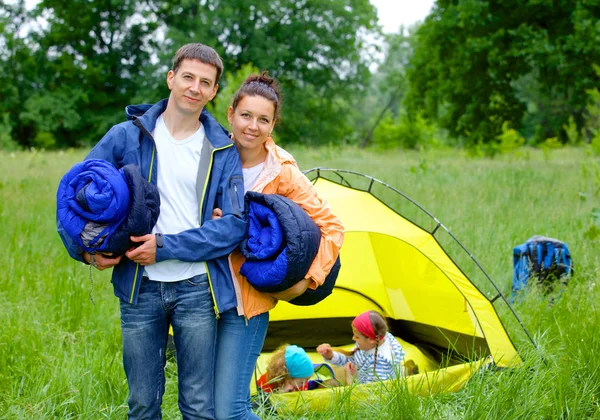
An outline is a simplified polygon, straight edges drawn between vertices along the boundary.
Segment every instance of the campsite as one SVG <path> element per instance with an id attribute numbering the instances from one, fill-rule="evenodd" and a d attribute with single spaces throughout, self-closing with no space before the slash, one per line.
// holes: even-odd
<path id="1" fill-rule="evenodd" d="M 600 415 L 598 400 L 599 368 L 596 356 L 600 348 L 598 319 L 597 232 L 594 215 L 597 201 L 597 159 L 586 148 L 567 148 L 545 152 L 529 149 L 494 159 L 469 157 L 459 151 L 447 150 L 380 152 L 349 148 L 292 149 L 302 169 L 324 165 L 366 173 L 395 187 L 429 211 L 463 243 L 508 298 L 512 279 L 512 247 L 540 232 L 567 241 L 577 265 L 577 272 L 560 298 L 550 305 L 548 299 L 533 291 L 513 307 L 536 342 L 537 350 L 531 346 L 518 323 L 504 310 L 497 311 L 524 363 L 518 368 L 484 369 L 472 375 L 458 391 L 418 397 L 399 382 L 373 393 L 377 397 L 351 404 L 352 398 L 340 393 L 334 405 L 319 411 L 288 415 L 284 418 L 511 418 L 594 418 Z M 54 228 L 54 196 L 58 179 L 74 163 L 83 158 L 83 151 L 48 152 L 32 151 L 0 154 L 0 165 L 3 169 L 0 197 L 2 208 L 1 226 L 6 243 L 1 258 L 3 295 L 0 385 L 0 413 L 2 418 L 122 418 L 126 412 L 127 388 L 121 362 L 118 302 L 113 295 L 108 273 L 93 272 L 93 291 L 88 267 L 68 259 Z M 165 418 L 177 418 L 175 366 L 171 360 L 167 366 L 167 389 L 164 402 Z M 482 286 L 483 293 L 491 299 L 494 289 Z M 265 407 L 264 418 L 280 418 Z M 561 173 L 561 182 L 556 181 L 556 173 Z"/>
<path id="2" fill-rule="evenodd" d="M 137 410 L 176 420 L 193 410 L 222 420 L 236 410 L 265 419 L 445 419 L 600 419 L 600 48 L 600 2 L 588 0 L 282 0 L 261 2 L 241 0 L 0 0 L 0 419 L 87 420 L 132 418 Z M 278 222 L 263 230 L 246 206 L 252 191 L 286 215 L 286 226 L 269 211 L 265 216 Z M 333 362 L 356 349 L 367 355 L 353 378 Z M 280 360 L 280 383 L 262 381 L 271 360 Z M 249 262 L 260 250 L 268 229 L 273 253 Z M 277 284 L 254 283 L 242 266 L 261 280 L 278 270 Z M 158 316 L 156 323 L 136 318 L 141 312 Z M 287 364 L 287 343 L 298 375 Z M 309 381 L 322 380 L 325 386 L 309 389 Z M 106 172 L 88 174 L 88 164 Z M 360 316 L 367 333 L 353 324 Z M 379 347 L 387 359 L 377 365 Z M 138 306 L 140 294 L 152 303 Z"/>

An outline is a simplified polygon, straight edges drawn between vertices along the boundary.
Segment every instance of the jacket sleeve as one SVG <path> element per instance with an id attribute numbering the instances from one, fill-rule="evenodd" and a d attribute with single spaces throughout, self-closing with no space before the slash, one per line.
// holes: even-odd
<path id="1" fill-rule="evenodd" d="M 114 165 L 118 167 L 118 162 L 122 161 L 123 146 L 125 143 L 125 131 L 121 126 L 117 125 L 112 127 L 91 151 L 85 159 L 103 159 L 110 162 Z M 83 251 L 78 245 L 65 231 L 57 215 L 56 220 L 57 231 L 67 251 L 72 258 L 81 262 L 85 262 L 82 255 Z"/>
<path id="2" fill-rule="evenodd" d="M 192 262 L 205 261 L 217 258 L 230 253 L 239 245 L 246 233 L 246 221 L 244 213 L 244 193 L 242 172 L 240 158 L 234 146 L 228 149 L 229 154 L 219 182 L 223 194 L 222 205 L 223 216 L 215 220 L 207 220 L 198 228 L 191 229 L 175 234 L 164 235 L 163 248 L 157 248 L 156 258 L 157 262 L 170 259 L 176 259 L 181 261 Z"/>
<path id="3" fill-rule="evenodd" d="M 83 251 L 71 237 L 64 229 L 57 215 L 56 220 L 56 224 L 58 233 L 67 251 L 72 258 L 78 261 L 86 263 L 83 257 Z"/>
<path id="4" fill-rule="evenodd" d="M 403 348 L 399 342 L 389 333 L 387 333 L 386 336 L 386 340 L 390 340 L 392 346 L 392 350 L 394 359 L 394 363 L 399 364 L 400 364 L 404 361 L 405 357 L 405 352 Z"/>
<path id="5" fill-rule="evenodd" d="M 337 352 L 336 353 L 334 350 L 332 359 L 328 361 L 335 365 L 339 366 L 343 366 L 347 363 L 350 362 L 354 362 L 354 357 L 352 356 L 347 356 L 341 353 Z"/>
<path id="6" fill-rule="evenodd" d="M 90 152 L 86 157 L 85 160 L 94 159 L 102 159 L 107 161 L 114 165 L 118 169 L 122 166 L 122 162 L 125 151 L 124 149 L 126 144 L 126 130 L 121 123 L 112 127 Z"/>
<path id="7" fill-rule="evenodd" d="M 309 288 L 315 289 L 324 282 L 337 258 L 344 239 L 344 228 L 340 220 L 333 214 L 327 201 L 319 197 L 313 185 L 303 173 L 294 165 L 286 164 L 283 168 L 279 190 L 279 194 L 286 196 L 304 209 L 321 230 L 321 239 L 318 252 L 307 274 L 313 281 Z"/>

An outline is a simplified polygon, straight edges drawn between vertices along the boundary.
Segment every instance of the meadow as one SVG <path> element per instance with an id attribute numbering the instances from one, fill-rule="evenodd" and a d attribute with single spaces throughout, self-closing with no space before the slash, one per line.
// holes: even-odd
<path id="1" fill-rule="evenodd" d="M 526 362 L 520 369 L 488 370 L 476 375 L 457 393 L 415 398 L 399 385 L 376 401 L 359 407 L 335 408 L 324 414 L 306 414 L 301 418 L 330 419 L 569 419 L 600 418 L 600 293 L 598 264 L 600 241 L 600 162 L 590 150 L 583 148 L 548 150 L 523 149 L 491 159 L 470 156 L 459 150 L 384 151 L 329 147 L 312 149 L 290 148 L 302 169 L 318 166 L 357 170 L 385 181 L 418 202 L 447 226 L 470 250 L 504 293 L 509 295 L 512 276 L 512 248 L 537 233 L 567 241 L 576 265 L 576 273 L 562 297 L 552 304 L 534 292 L 515 305 L 515 309 L 538 344 L 538 352 L 519 337 L 515 342 Z M 113 294 L 109 273 L 94 271 L 91 282 L 89 267 L 69 259 L 55 230 L 56 189 L 61 176 L 87 153 L 83 149 L 58 152 L 0 152 L 0 389 L 0 419 L 122 419 L 127 415 L 127 386 L 122 368 L 118 302 Z M 167 419 L 178 419 L 175 365 L 169 361 L 163 416 Z M 509 333 L 518 334 L 513 324 L 506 324 Z M 274 415 L 260 411 L 266 419 Z"/>

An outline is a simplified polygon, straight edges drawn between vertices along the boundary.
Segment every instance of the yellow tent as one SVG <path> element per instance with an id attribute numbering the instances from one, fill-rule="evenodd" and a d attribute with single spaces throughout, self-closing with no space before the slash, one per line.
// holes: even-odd
<path id="1" fill-rule="evenodd" d="M 501 367 L 518 366 L 522 361 L 492 305 L 497 298 L 508 306 L 506 299 L 468 252 L 440 222 L 403 194 L 378 180 L 355 172 L 318 168 L 306 172 L 321 196 L 329 202 L 333 211 L 342 221 L 346 230 L 345 241 L 340 255 L 342 266 L 333 294 L 314 306 L 300 307 L 281 302 L 270 314 L 270 322 L 263 352 L 257 364 L 257 374 L 264 372 L 272 350 L 284 343 L 296 344 L 308 350 L 315 363 L 324 361 L 314 350 L 319 343 L 327 342 L 334 346 L 351 345 L 351 321 L 359 313 L 372 309 L 380 311 L 387 319 L 391 331 L 403 345 L 407 354 L 406 360 L 413 359 L 419 367 L 419 374 L 405 378 L 409 389 L 418 394 L 458 390 L 477 368 L 488 363 Z M 313 391 L 271 395 L 271 402 L 284 411 L 308 407 L 312 410 L 328 406 L 342 389 L 322 389 Z M 441 246 L 438 237 L 442 233 L 456 242 L 470 261 L 475 263 L 491 284 L 495 297 L 490 299 L 472 283 Z M 384 197 L 390 203 L 402 201 L 411 206 L 414 215 L 424 216 L 425 223 L 418 225 L 407 219 L 383 202 Z M 368 394 L 352 391 L 359 399 Z M 509 314 L 516 315 L 510 308 Z"/>

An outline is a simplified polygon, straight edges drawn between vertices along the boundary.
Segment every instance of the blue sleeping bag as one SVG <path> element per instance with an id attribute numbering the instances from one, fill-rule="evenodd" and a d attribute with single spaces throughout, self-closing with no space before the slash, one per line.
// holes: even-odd
<path id="1" fill-rule="evenodd" d="M 160 199 L 157 187 L 149 183 L 141 176 L 139 168 L 135 165 L 127 165 L 118 170 L 109 162 L 98 159 L 91 159 L 74 165 L 62 178 L 57 191 L 57 217 L 66 232 L 84 251 L 92 253 L 99 252 L 116 256 L 123 254 L 134 245 L 130 240 L 131 235 L 138 236 L 150 233 L 158 218 L 160 207 Z"/>
<path id="2" fill-rule="evenodd" d="M 262 292 L 272 293 L 287 290 L 305 277 L 318 251 L 322 234 L 319 228 L 305 211 L 290 199 L 279 195 L 248 192 L 245 197 L 245 205 L 248 218 L 248 237 L 241 243 L 241 252 L 247 258 L 240 271 L 254 288 Z M 340 268 L 339 257 L 324 284 L 315 290 L 309 289 L 303 294 L 289 302 L 298 305 L 312 305 L 330 295 Z"/>

